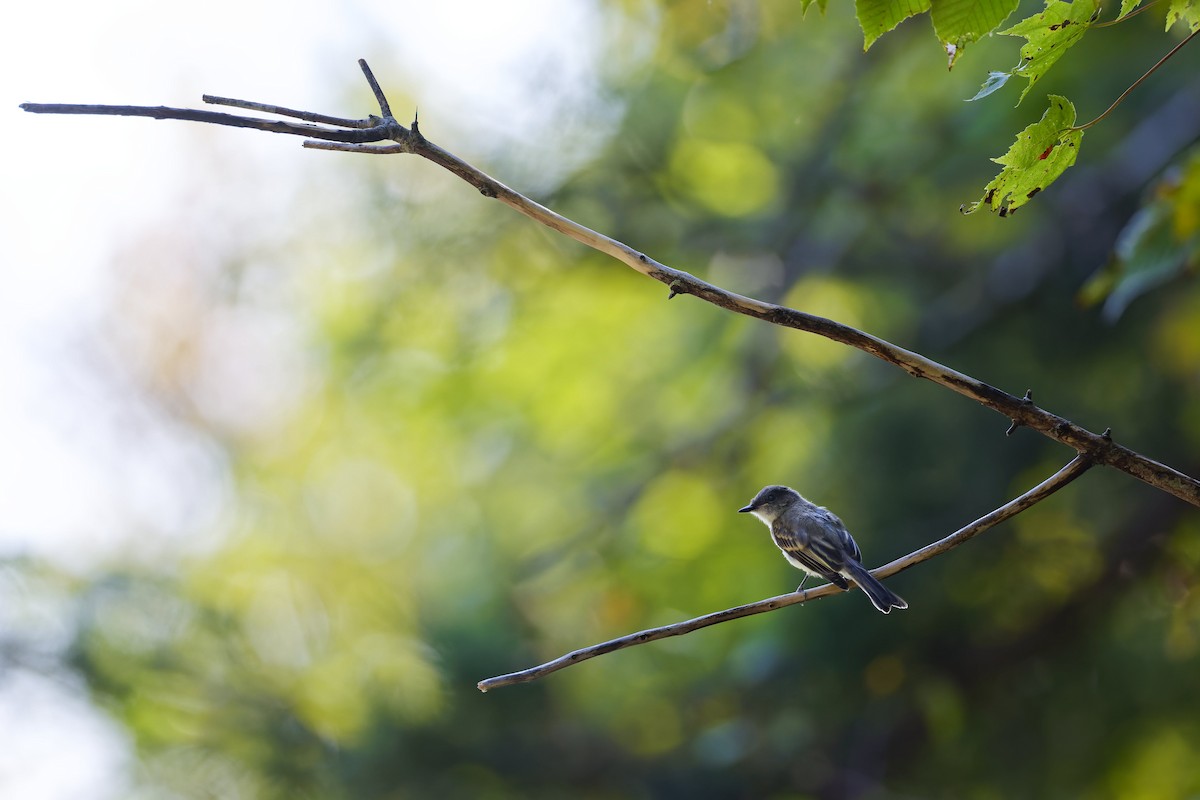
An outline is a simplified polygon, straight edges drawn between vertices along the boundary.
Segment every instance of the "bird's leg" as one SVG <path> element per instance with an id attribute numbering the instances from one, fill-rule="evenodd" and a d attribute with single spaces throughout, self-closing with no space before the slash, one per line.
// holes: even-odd
<path id="1" fill-rule="evenodd" d="M 804 585 L 806 582 L 809 576 L 806 572 L 803 577 L 801 582 L 795 591 L 799 594 L 803 589 Z"/>

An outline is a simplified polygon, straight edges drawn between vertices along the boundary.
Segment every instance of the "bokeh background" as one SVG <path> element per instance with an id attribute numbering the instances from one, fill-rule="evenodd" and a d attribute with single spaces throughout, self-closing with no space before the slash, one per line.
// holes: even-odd
<path id="1" fill-rule="evenodd" d="M 683 296 L 538 227 L 422 160 L 303 151 L 295 138 L 174 122 L 23 115 L 20 101 L 197 105 L 203 91 L 356 117 L 374 109 L 354 59 L 367 57 L 402 118 L 418 107 L 426 136 L 502 180 L 583 223 L 734 291 L 779 301 L 865 329 L 1044 406 L 1192 474 L 1200 473 L 1200 287 L 1181 269 L 1200 229 L 1200 47 L 1187 48 L 1084 139 L 1079 165 L 1012 219 L 958 214 L 998 169 L 992 162 L 1059 92 L 1090 120 L 1182 36 L 1162 33 L 1162 9 L 1086 36 L 1016 109 L 1020 80 L 982 102 L 965 103 L 989 72 L 1015 64 L 1020 40 L 997 36 L 969 48 L 951 73 L 926 17 L 907 22 L 866 53 L 848 2 L 803 18 L 795 0 L 376 3 L 61 4 L 7 12 L 0 73 L 5 122 L 0 319 L 0 796 L 18 798 L 593 798 L 1190 797 L 1200 790 L 1200 515 L 1122 474 L 1098 470 L 983 538 L 889 581 L 912 608 L 883 618 L 856 594 L 786 609 L 596 659 L 532 684 L 479 694 L 474 683 L 617 635 L 786 592 L 798 581 L 758 523 L 733 513 L 765 483 L 786 482 L 842 515 L 874 566 L 939 538 L 1042 480 L 1074 454 L 970 402 L 847 348 L 736 316 Z"/>

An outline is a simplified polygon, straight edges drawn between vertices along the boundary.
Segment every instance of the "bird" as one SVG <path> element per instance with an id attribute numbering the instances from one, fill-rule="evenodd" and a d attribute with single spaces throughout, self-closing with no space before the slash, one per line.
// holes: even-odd
<path id="1" fill-rule="evenodd" d="M 819 576 L 847 591 L 851 581 L 862 589 L 877 610 L 887 615 L 892 609 L 907 609 L 908 603 L 881 583 L 862 565 L 859 547 L 840 519 L 827 509 L 810 502 L 793 489 L 780 485 L 769 485 L 759 491 L 749 504 L 739 509 L 738 513 L 749 513 L 761 520 L 769 529 L 773 540 L 789 563 L 807 573 L 796 591 L 801 591 L 808 574 Z"/>

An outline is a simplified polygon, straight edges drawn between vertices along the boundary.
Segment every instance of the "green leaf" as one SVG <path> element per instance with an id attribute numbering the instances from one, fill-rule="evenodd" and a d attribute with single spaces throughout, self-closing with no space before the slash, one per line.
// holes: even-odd
<path id="1" fill-rule="evenodd" d="M 1200 3 L 1195 0 L 1172 0 L 1168 8 L 1166 19 L 1166 29 L 1168 30 L 1179 21 L 1183 21 L 1188 27 L 1193 32 L 1200 28 Z"/>
<path id="2" fill-rule="evenodd" d="M 1120 19 L 1124 17 L 1141 5 L 1142 0 L 1122 0 L 1120 11 L 1116 19 Z"/>
<path id="3" fill-rule="evenodd" d="M 985 188 L 985 193 L 981 200 L 964 205 L 960 210 L 965 214 L 972 213 L 985 205 L 1004 218 L 1025 204 L 1056 179 L 1075 162 L 1083 131 L 1069 129 L 1075 122 L 1075 108 L 1065 97 L 1051 95 L 1049 107 L 1040 120 L 1019 133 L 1015 143 L 1004 156 L 992 160 L 1005 167 Z"/>
<path id="4" fill-rule="evenodd" d="M 1029 83 L 1018 100 L 1018 106 L 1031 88 L 1070 47 L 1079 41 L 1098 15 L 1097 0 L 1077 0 L 1072 3 L 1050 0 L 1042 13 L 1031 16 L 999 34 L 1024 37 L 1029 41 L 1020 50 L 1022 64 L 1014 72 L 1029 79 Z"/>
<path id="5" fill-rule="evenodd" d="M 801 0 L 801 6 L 802 16 L 805 16 L 810 6 L 817 5 L 821 14 L 825 14 L 828 0 Z"/>
<path id="6" fill-rule="evenodd" d="M 965 45 L 976 41 L 999 26 L 1017 7 L 1019 0 L 932 0 L 931 15 L 936 34 L 944 44 L 955 46 L 954 58 L 960 55 Z"/>
<path id="7" fill-rule="evenodd" d="M 993 71 L 989 73 L 988 77 L 977 94 L 965 102 L 969 102 L 977 100 L 987 96 L 1004 86 L 1013 73 Z"/>
<path id="8" fill-rule="evenodd" d="M 856 0 L 856 14 L 864 35 L 864 50 L 868 49 L 880 36 L 896 27 L 899 23 L 908 18 L 930 10 L 930 0 Z"/>

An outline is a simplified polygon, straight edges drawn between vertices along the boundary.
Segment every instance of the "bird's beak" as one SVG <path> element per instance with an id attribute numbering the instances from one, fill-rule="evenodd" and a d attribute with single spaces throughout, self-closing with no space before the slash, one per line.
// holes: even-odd
<path id="1" fill-rule="evenodd" d="M 752 504 L 738 509 L 738 513 L 746 513 L 751 512 L 755 509 Z"/>

